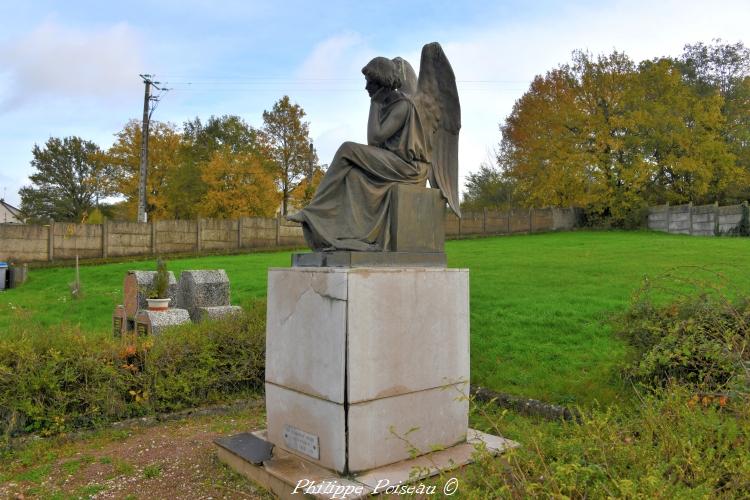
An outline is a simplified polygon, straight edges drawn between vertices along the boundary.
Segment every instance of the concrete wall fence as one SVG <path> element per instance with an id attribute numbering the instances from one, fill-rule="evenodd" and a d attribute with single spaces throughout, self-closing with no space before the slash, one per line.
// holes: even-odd
<path id="1" fill-rule="evenodd" d="M 239 219 L 162 220 L 149 223 L 107 221 L 103 224 L 54 223 L 47 225 L 0 224 L 0 261 L 25 262 L 67 260 L 78 258 L 110 258 L 166 254 L 232 251 L 247 249 L 305 246 L 301 226 L 279 218 L 244 217 Z M 497 211 L 467 212 L 461 220 L 451 213 L 445 216 L 445 228 L 448 239 L 486 235 L 542 232 L 558 230 L 569 230 L 576 227 L 579 217 L 577 208 L 546 208 L 501 212 Z"/>
<path id="2" fill-rule="evenodd" d="M 712 236 L 724 234 L 730 234 L 738 231 L 742 220 L 743 214 L 747 209 L 747 202 L 737 205 L 719 206 L 718 203 L 710 205 L 702 205 L 698 206 L 691 203 L 686 205 L 663 205 L 649 208 L 648 221 L 648 229 L 677 234 L 685 234 L 701 236 Z"/>

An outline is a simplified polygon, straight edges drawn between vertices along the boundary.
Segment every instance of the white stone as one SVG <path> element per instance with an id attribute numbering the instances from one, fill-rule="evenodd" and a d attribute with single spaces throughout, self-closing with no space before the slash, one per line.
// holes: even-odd
<path id="1" fill-rule="evenodd" d="M 345 272 L 334 270 L 311 270 L 294 269 L 270 269 L 268 281 L 266 347 L 266 381 L 340 404 L 344 403 L 346 327 L 346 310 L 347 276 Z"/>
<path id="2" fill-rule="evenodd" d="M 419 269 L 354 269 L 349 272 L 348 293 L 347 334 L 348 366 L 348 401 L 353 403 L 429 389 L 469 380 L 469 270 L 423 268 Z"/>
<path id="3" fill-rule="evenodd" d="M 417 455 L 452 446 L 466 440 L 468 425 L 468 383 L 432 389 L 350 405 L 348 412 L 348 464 L 350 472 L 362 471 L 401 461 L 413 456 L 413 451 L 418 450 Z"/>
<path id="4" fill-rule="evenodd" d="M 274 385 L 266 382 L 265 387 L 266 396 L 267 426 L 268 440 L 276 446 L 306 459 L 321 466 L 340 472 L 345 471 L 346 461 L 346 435 L 344 406 L 327 401 Z M 320 458 L 315 460 L 308 456 L 287 447 L 283 436 L 286 425 L 291 426 L 318 437 L 320 449 Z"/>
<path id="5" fill-rule="evenodd" d="M 321 466 L 340 471 L 361 471 L 404 460 L 410 456 L 409 444 L 400 435 L 423 452 L 465 441 L 468 427 L 468 400 L 460 396 L 468 391 L 469 369 L 469 293 L 468 270 L 432 268 L 297 268 L 269 270 L 266 345 L 266 400 L 269 440 L 284 450 L 283 430 L 286 424 L 319 437 Z"/>

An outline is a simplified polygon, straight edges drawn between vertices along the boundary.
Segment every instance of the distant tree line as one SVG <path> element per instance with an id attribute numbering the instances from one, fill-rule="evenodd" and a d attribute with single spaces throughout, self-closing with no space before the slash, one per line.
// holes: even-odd
<path id="1" fill-rule="evenodd" d="M 284 95 L 270 110 L 263 113 L 263 128 L 255 129 L 238 116 L 212 116 L 205 122 L 198 118 L 185 122 L 181 129 L 170 123 L 152 121 L 148 140 L 147 211 L 149 219 L 187 219 L 199 217 L 232 218 L 243 216 L 273 217 L 279 210 L 283 215 L 292 207 L 306 205 L 324 173 L 310 138 L 304 110 Z M 34 172 L 30 177 L 31 184 L 20 189 L 21 209 L 29 222 L 66 221 L 100 222 L 104 216 L 124 220 L 135 220 L 137 211 L 141 137 L 141 123 L 132 119 L 115 136 L 115 142 L 108 150 L 102 150 L 95 143 L 77 137 L 49 138 L 43 146 L 35 145 L 32 151 Z M 119 202 L 104 204 L 105 199 L 120 198 Z"/>
<path id="2" fill-rule="evenodd" d="M 535 78 L 500 128 L 501 138 L 496 157 L 497 165 L 485 165 L 467 178 L 464 205 L 468 208 L 522 206 L 576 206 L 585 208 L 590 219 L 626 226 L 637 222 L 647 205 L 669 203 L 730 203 L 748 199 L 750 195 L 750 50 L 741 43 L 728 44 L 715 40 L 710 44 L 686 45 L 680 58 L 660 57 L 635 64 L 624 52 L 595 56 L 582 51 L 575 51 L 570 62 Z"/>

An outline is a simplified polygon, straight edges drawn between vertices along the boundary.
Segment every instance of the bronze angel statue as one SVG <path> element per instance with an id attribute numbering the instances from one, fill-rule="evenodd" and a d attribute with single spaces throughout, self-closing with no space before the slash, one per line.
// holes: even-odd
<path id="1" fill-rule="evenodd" d="M 366 251 L 387 251 L 389 247 L 391 210 L 391 189 L 395 184 L 404 183 L 424 186 L 428 179 L 432 188 L 438 188 L 452 210 L 460 216 L 458 197 L 458 136 L 460 128 L 460 107 L 454 73 L 439 43 L 429 43 L 422 48 L 419 79 L 409 63 L 401 58 L 389 59 L 377 56 L 361 70 L 366 79 L 366 89 L 371 99 L 367 131 L 367 145 L 350 142 L 343 143 L 335 155 L 310 204 L 288 219 L 301 223 L 307 243 L 315 251 L 343 250 Z"/>

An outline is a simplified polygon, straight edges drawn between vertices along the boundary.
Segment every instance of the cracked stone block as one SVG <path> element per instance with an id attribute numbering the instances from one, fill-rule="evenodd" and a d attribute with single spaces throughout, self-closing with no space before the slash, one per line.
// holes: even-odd
<path id="1" fill-rule="evenodd" d="M 136 314 L 135 326 L 136 331 L 139 336 L 154 335 L 161 333 L 165 329 L 177 325 L 190 322 L 190 318 L 187 310 L 178 308 L 172 308 L 162 311 L 141 310 Z"/>
<path id="2" fill-rule="evenodd" d="M 200 321 L 207 320 L 219 319 L 229 315 L 238 314 L 243 310 L 240 306 L 233 306 L 224 306 L 202 307 L 198 308 L 200 312 Z"/>
<path id="3" fill-rule="evenodd" d="M 188 270 L 181 273 L 179 285 L 179 298 L 176 305 L 188 310 L 192 321 L 200 321 L 202 313 L 200 308 L 225 306 L 230 306 L 230 284 L 228 276 L 224 270 Z"/>
<path id="4" fill-rule="evenodd" d="M 333 268 L 269 269 L 268 288 L 266 343 L 266 381 L 285 387 L 289 387 L 312 396 L 343 404 L 345 384 L 344 380 L 345 362 L 347 276 L 344 270 Z"/>
<path id="5" fill-rule="evenodd" d="M 156 275 L 156 271 L 149 271 L 129 270 L 125 278 L 123 286 L 124 296 L 124 305 L 126 316 L 129 320 L 134 320 L 139 310 L 147 308 L 147 299 L 154 289 L 154 282 Z M 168 296 L 171 300 L 172 305 L 176 303 L 178 296 L 178 284 L 172 271 L 168 271 L 169 279 Z"/>

